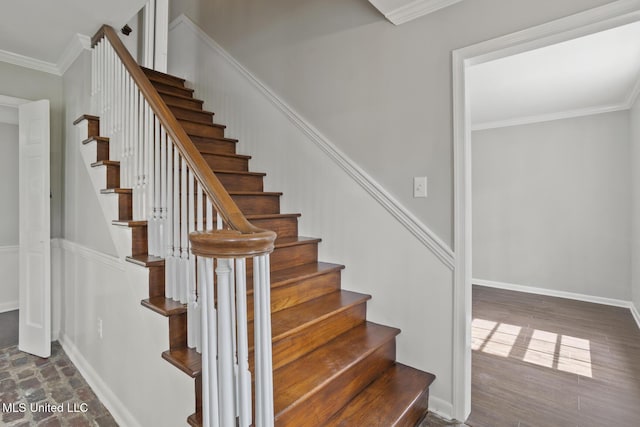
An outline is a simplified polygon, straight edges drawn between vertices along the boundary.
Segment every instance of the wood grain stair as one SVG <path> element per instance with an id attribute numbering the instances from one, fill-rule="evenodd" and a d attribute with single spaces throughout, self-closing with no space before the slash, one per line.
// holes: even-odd
<path id="1" fill-rule="evenodd" d="M 318 261 L 319 238 L 298 236 L 299 213 L 280 213 L 280 192 L 264 192 L 264 173 L 249 171 L 249 157 L 236 154 L 237 140 L 225 137 L 225 126 L 213 122 L 214 113 L 203 110 L 203 101 L 193 98 L 193 91 L 185 86 L 185 79 L 142 68 L 147 76 L 249 221 L 259 227 L 276 231 L 278 235 L 271 258 L 271 297 L 276 426 L 416 426 L 426 414 L 430 384 L 436 379 L 433 375 L 396 363 L 395 338 L 400 330 L 368 322 L 366 318 L 366 305 L 371 296 L 343 290 L 341 284 L 342 265 Z M 165 297 L 164 259 L 148 255 L 146 241 L 147 221 L 132 221 L 132 191 L 120 187 L 114 175 L 120 164 L 108 159 L 109 139 L 99 136 L 99 118 L 85 115 L 77 121 L 88 120 L 90 125 L 85 145 L 95 140 L 97 153 L 95 167 L 103 167 L 108 176 L 104 195 L 114 194 L 119 197 L 119 218 L 114 218 L 113 226 L 126 227 L 132 231 L 132 253 L 126 260 L 149 269 L 149 298 L 141 301 L 141 305 L 169 319 L 170 347 L 161 357 L 195 380 L 195 413 L 186 420 L 192 426 L 202 426 L 201 361 L 200 354 L 186 346 L 186 306 Z M 250 338 L 253 330 L 252 260 L 247 261 L 247 303 Z M 250 351 L 250 365 L 253 370 L 253 351 Z"/>

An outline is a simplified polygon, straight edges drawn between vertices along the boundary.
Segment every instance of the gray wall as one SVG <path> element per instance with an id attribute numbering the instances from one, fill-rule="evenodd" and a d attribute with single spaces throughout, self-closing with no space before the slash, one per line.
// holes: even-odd
<path id="1" fill-rule="evenodd" d="M 474 278 L 624 300 L 630 300 L 631 174 L 629 160 L 629 112 L 611 113 L 475 132 L 472 137 L 473 165 L 473 274 Z"/>
<path id="2" fill-rule="evenodd" d="M 632 296 L 636 309 L 640 311 L 640 96 L 630 112 L 631 162 L 632 190 L 632 258 L 631 264 L 632 288 Z"/>
<path id="3" fill-rule="evenodd" d="M 18 213 L 19 209 L 18 204 L 18 126 L 13 124 L 0 123 L 0 201 L 0 219 L 0 247 L 5 246 L 17 246 L 19 242 L 18 227 L 19 223 L 18 218 Z"/>
<path id="4" fill-rule="evenodd" d="M 51 125 L 51 183 L 51 237 L 58 237 L 62 236 L 62 172 L 63 168 L 62 149 L 62 115 L 63 111 L 62 88 L 62 77 L 6 63 L 0 61 L 0 95 L 3 95 L 31 100 L 49 99 L 51 111 L 50 121 Z"/>
<path id="5" fill-rule="evenodd" d="M 451 51 L 456 49 L 608 3 L 608 0 L 542 0 L 534 2 L 526 0 L 500 0 L 466 1 L 400 26 L 391 25 L 367 0 L 276 0 L 266 1 L 244 0 L 183 0 L 171 2 L 172 19 L 184 12 L 247 68 L 332 141 L 445 241 L 452 244 L 453 200 L 451 69 Z M 415 200 L 412 195 L 412 176 L 429 177 L 429 198 Z"/>

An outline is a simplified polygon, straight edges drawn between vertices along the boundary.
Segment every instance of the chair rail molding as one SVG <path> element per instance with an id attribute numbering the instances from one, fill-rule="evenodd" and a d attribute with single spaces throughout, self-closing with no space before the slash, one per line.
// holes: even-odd
<path id="1" fill-rule="evenodd" d="M 369 0 L 371 4 L 375 6 L 389 21 L 395 25 L 399 25 L 434 12 L 460 2 L 461 0 Z"/>

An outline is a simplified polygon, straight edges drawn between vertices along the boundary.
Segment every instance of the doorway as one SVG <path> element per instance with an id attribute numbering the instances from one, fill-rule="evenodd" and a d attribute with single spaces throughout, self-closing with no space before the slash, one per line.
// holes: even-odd
<path id="1" fill-rule="evenodd" d="M 552 45 L 635 22 L 640 20 L 640 9 L 637 4 L 621 1 L 513 34 L 454 51 L 453 56 L 454 156 L 454 189 L 455 193 L 454 224 L 456 263 L 454 282 L 454 391 L 453 395 L 454 417 L 461 420 L 466 419 L 471 411 L 471 388 L 472 274 L 472 180 L 470 96 L 468 71 L 470 67 L 531 50 Z"/>
<path id="2" fill-rule="evenodd" d="M 9 250 L 1 251 L 12 255 L 8 264 L 5 256 L 0 259 L 3 264 L 3 287 L 0 294 L 3 298 L 2 307 L 7 314 L 3 316 L 6 336 L 1 337 L 13 345 L 17 333 L 19 349 L 41 357 L 49 357 L 51 350 L 51 324 L 50 223 L 50 108 L 48 100 L 33 101 L 0 95 L 1 116 L 8 124 L 3 128 L 7 143 L 2 146 L 7 156 L 4 160 L 10 162 L 1 170 L 8 174 L 3 181 L 2 193 L 4 211 L 0 238 L 12 243 Z"/>

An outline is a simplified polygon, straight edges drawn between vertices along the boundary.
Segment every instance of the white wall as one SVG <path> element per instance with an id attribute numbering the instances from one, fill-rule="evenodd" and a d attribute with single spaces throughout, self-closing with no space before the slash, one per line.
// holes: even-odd
<path id="1" fill-rule="evenodd" d="M 16 309 L 18 305 L 18 245 L 19 241 L 18 230 L 18 184 L 17 180 L 18 174 L 18 126 L 14 124 L 0 123 L 0 200 L 3 200 L 0 204 L 0 239 L 0 272 L 2 276 L 0 283 L 0 312 Z"/>
<path id="2" fill-rule="evenodd" d="M 628 301 L 630 297 L 631 174 L 629 162 L 629 115 L 627 111 L 603 114 L 474 132 L 472 136 L 473 190 L 473 278 Z"/>
<path id="3" fill-rule="evenodd" d="M 632 194 L 631 198 L 632 202 L 632 256 L 631 264 L 632 294 L 632 299 L 635 306 L 636 314 L 640 313 L 640 96 L 630 111 L 630 131 L 631 151 L 630 156 L 631 164 Z M 637 318 L 638 322 L 640 326 L 640 318 Z"/>
<path id="4" fill-rule="evenodd" d="M 124 256 L 116 250 L 114 233 L 128 233 L 122 229 L 108 225 L 113 218 L 105 218 L 86 165 L 80 153 L 81 141 L 80 131 L 71 124 L 81 114 L 89 112 L 89 91 L 90 61 L 89 52 L 84 52 L 64 74 L 65 124 L 64 146 L 65 162 L 64 237 L 53 250 L 53 288 L 58 290 L 53 296 L 59 309 L 54 312 L 54 328 L 59 329 L 59 339 L 66 351 L 120 425 L 131 427 L 172 427 L 186 424 L 186 418 L 195 411 L 194 380 L 183 373 L 161 358 L 161 353 L 169 348 L 167 319 L 141 306 L 140 301 L 148 296 L 148 274 L 146 269 L 124 261 Z M 102 319 L 103 339 L 98 336 L 98 319 Z"/>
<path id="5" fill-rule="evenodd" d="M 339 167 L 299 128 L 254 85 L 247 79 L 222 55 L 197 36 L 188 24 L 180 24 L 171 31 L 169 37 L 169 72 L 185 77 L 195 84 L 196 96 L 205 98 L 205 107 L 214 111 L 216 120 L 227 125 L 227 135 L 240 139 L 239 152 L 252 155 L 251 170 L 268 172 L 265 182 L 265 191 L 283 191 L 282 212 L 301 212 L 300 235 L 321 237 L 320 260 L 347 265 L 342 277 L 343 288 L 373 295 L 368 307 L 368 318 L 372 321 L 400 328 L 402 332 L 398 338 L 398 361 L 435 373 L 439 377 L 431 391 L 431 408 L 450 415 L 452 396 L 452 319 L 450 306 L 452 299 L 452 272 Z"/>
<path id="6" fill-rule="evenodd" d="M 465 1 L 400 26 L 393 26 L 366 0 L 293 1 L 289 0 L 256 1 L 248 0 L 183 0 L 171 2 L 171 19 L 184 12 L 248 69 L 325 135 L 440 237 L 451 245 L 453 241 L 453 207 L 451 59 L 452 50 L 516 31 L 604 4 L 611 0 L 499 0 Z M 412 195 L 412 176 L 429 177 L 429 198 L 415 200 Z"/>

